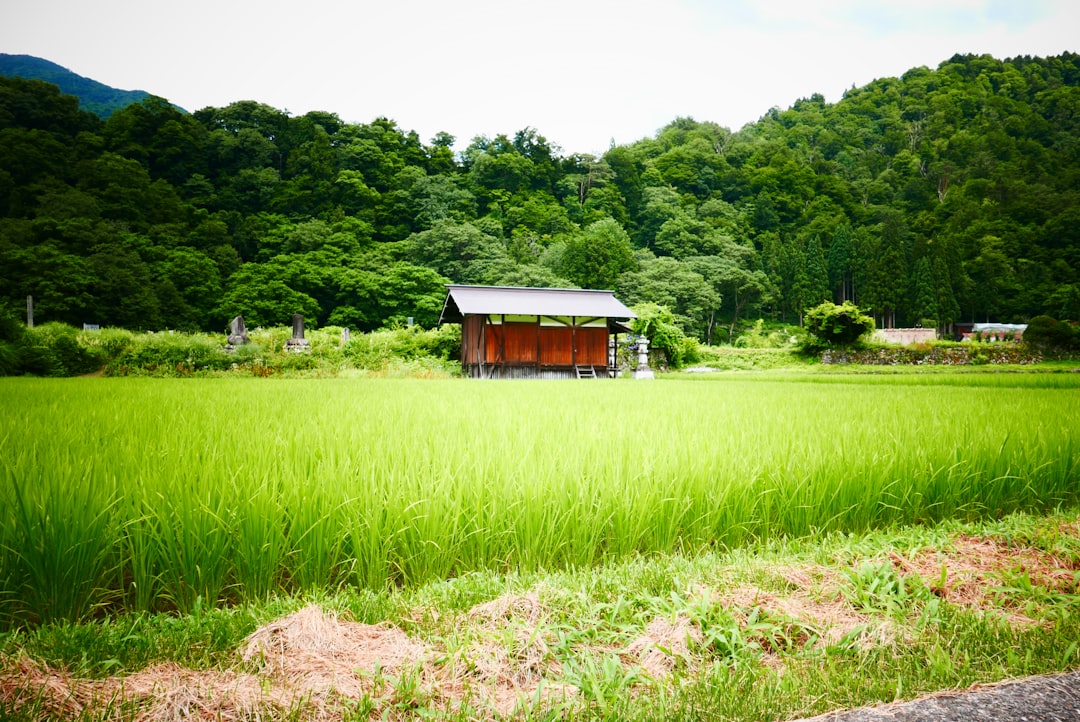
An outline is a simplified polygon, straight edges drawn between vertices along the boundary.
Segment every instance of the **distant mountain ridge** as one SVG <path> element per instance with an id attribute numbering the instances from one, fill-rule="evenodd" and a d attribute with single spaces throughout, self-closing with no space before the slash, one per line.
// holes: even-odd
<path id="1" fill-rule="evenodd" d="M 103 119 L 107 119 L 114 111 L 141 101 L 150 95 L 146 90 L 120 90 L 79 75 L 53 62 L 28 55 L 16 55 L 0 53 L 0 75 L 5 76 L 40 80 L 54 84 L 59 87 L 62 93 L 78 97 L 82 109 L 93 113 Z"/>

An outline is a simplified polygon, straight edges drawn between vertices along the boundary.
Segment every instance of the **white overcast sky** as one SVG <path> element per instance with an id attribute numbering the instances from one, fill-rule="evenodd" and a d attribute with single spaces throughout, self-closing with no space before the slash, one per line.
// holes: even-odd
<path id="1" fill-rule="evenodd" d="M 604 152 L 612 140 L 622 145 L 649 136 L 679 115 L 712 121 L 736 130 L 775 106 L 783 108 L 816 92 L 835 103 L 846 89 L 922 66 L 933 68 L 956 53 L 1045 56 L 1080 51 L 1080 2 L 1076 0 L 783 0 L 547 0 L 527 2 L 516 0 L 304 0 L 297 2 L 234 0 L 5 0 L 0 8 L 0 52 L 38 56 L 116 88 L 147 90 L 191 111 L 251 99 L 300 115 L 312 110 L 332 111 L 350 124 L 387 116 L 428 142 L 438 130 L 454 134 L 460 150 L 476 135 L 508 134 L 532 126 L 566 152 Z"/>

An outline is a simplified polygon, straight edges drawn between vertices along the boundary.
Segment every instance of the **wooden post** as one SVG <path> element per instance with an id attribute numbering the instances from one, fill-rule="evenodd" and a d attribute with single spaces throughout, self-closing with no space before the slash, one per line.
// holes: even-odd
<path id="1" fill-rule="evenodd" d="M 27 295 L 27 328 L 34 328 L 33 307 L 33 299 L 32 295 Z"/>
<path id="2" fill-rule="evenodd" d="M 480 339 L 478 352 L 479 372 L 481 378 L 483 377 L 485 369 L 486 357 L 486 342 L 488 319 L 487 314 L 484 314 L 480 330 Z"/>
<path id="3" fill-rule="evenodd" d="M 576 360 L 576 329 L 577 325 L 576 316 L 571 317 L 572 322 L 571 326 L 572 354 L 572 365 L 575 369 L 577 365 Z"/>

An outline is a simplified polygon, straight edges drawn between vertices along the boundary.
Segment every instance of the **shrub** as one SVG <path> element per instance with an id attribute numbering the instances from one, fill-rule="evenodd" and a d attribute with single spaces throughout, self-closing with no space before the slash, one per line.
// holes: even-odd
<path id="1" fill-rule="evenodd" d="M 699 359 L 698 344 L 696 339 L 688 338 L 675 323 L 672 311 L 665 307 L 654 303 L 643 303 L 632 308 L 637 316 L 631 323 L 631 327 L 634 332 L 647 338 L 650 344 L 650 348 L 663 353 L 669 366 L 678 369 Z"/>
<path id="2" fill-rule="evenodd" d="M 151 333 L 134 337 L 132 343 L 118 356 L 107 364 L 106 373 L 110 375 L 139 375 L 178 376 L 189 375 L 197 371 L 228 369 L 236 360 L 225 351 L 221 341 L 206 335 L 190 335 L 171 332 Z"/>
<path id="3" fill-rule="evenodd" d="M 757 319 L 751 328 L 743 332 L 735 341 L 733 345 L 739 348 L 762 349 L 770 349 L 791 348 L 793 344 L 798 338 L 798 331 L 785 325 L 766 332 L 764 319 Z"/>
<path id="4" fill-rule="evenodd" d="M 20 343 L 23 339 L 25 331 L 25 326 L 12 313 L 0 308 L 0 342 L 13 343 Z"/>
<path id="5" fill-rule="evenodd" d="M 846 301 L 841 305 L 826 302 L 810 309 L 805 312 L 804 320 L 807 331 L 827 346 L 850 346 L 866 335 L 874 330 L 874 323 L 872 318 L 863 314 L 859 308 L 850 302 Z"/>
<path id="6" fill-rule="evenodd" d="M 343 350 L 346 358 L 357 368 L 367 370 L 381 370 L 386 368 L 392 359 L 408 361 L 425 358 L 430 358 L 444 361 L 460 357 L 461 327 L 455 323 L 427 331 L 416 326 L 381 330 L 353 337 Z"/>
<path id="7" fill-rule="evenodd" d="M 1031 318 L 1023 335 L 1023 340 L 1034 349 L 1045 352 L 1062 352 L 1075 349 L 1077 345 L 1078 335 L 1071 325 L 1057 320 L 1049 316 L 1043 315 Z"/>
<path id="8" fill-rule="evenodd" d="M 10 376 L 18 373 L 19 365 L 19 346 L 13 343 L 5 341 L 0 341 L 0 376 Z"/>
<path id="9" fill-rule="evenodd" d="M 0 309 L 0 376 L 8 376 L 20 373 L 20 354 L 24 342 L 25 328 L 14 316 L 5 310 Z"/>
<path id="10" fill-rule="evenodd" d="M 101 365 L 105 365 L 125 351 L 130 345 L 135 337 L 134 333 L 125 329 L 113 328 L 105 328 L 97 331 L 81 331 L 77 337 L 80 344 L 101 361 Z"/>
<path id="11" fill-rule="evenodd" d="M 63 367 L 50 347 L 46 344 L 27 342 L 16 347 L 16 362 L 15 374 L 25 374 L 39 376 L 65 376 Z"/>
<path id="12" fill-rule="evenodd" d="M 53 321 L 27 330 L 27 337 L 38 355 L 47 356 L 54 373 L 48 375 L 79 375 L 94 372 L 104 365 L 106 358 L 98 350 L 83 345 L 80 341 L 81 332 L 71 326 Z"/>

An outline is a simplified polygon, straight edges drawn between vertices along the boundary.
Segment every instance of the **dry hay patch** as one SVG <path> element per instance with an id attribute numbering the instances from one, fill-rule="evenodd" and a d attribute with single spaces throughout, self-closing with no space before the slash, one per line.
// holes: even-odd
<path id="1" fill-rule="evenodd" d="M 525 594 L 508 594 L 471 608 L 466 615 L 476 636 L 453 660 L 453 672 L 448 682 L 458 695 L 482 704 L 500 716 L 512 714 L 522 705 L 541 706 L 564 702 L 576 696 L 577 688 L 557 682 L 560 669 L 549 648 L 546 635 L 539 625 L 547 616 L 547 609 L 534 590 Z"/>
<path id="2" fill-rule="evenodd" d="M 745 625 L 756 608 L 764 612 L 769 620 L 776 625 L 783 641 L 791 648 L 817 644 L 834 645 L 846 640 L 852 640 L 864 646 L 882 646 L 895 640 L 896 630 L 889 620 L 875 618 L 855 611 L 837 595 L 831 598 L 818 598 L 801 589 L 786 594 L 770 592 L 751 586 L 742 586 L 722 596 L 723 605 L 736 609 L 736 618 Z M 776 654 L 776 639 L 755 639 L 767 653 Z"/>
<path id="3" fill-rule="evenodd" d="M 261 672 L 289 684 L 319 694 L 332 690 L 351 698 L 360 698 L 371 688 L 370 680 L 378 674 L 397 674 L 406 666 L 423 665 L 434 656 L 433 650 L 415 642 L 400 629 L 388 624 L 371 625 L 341 621 L 335 614 L 327 614 L 317 606 L 312 605 L 262 627 L 249 636 L 241 655 L 244 662 L 256 664 Z"/>
<path id="4" fill-rule="evenodd" d="M 258 719 L 268 712 L 289 710 L 306 701 L 310 719 L 321 719 L 326 711 L 325 700 L 309 700 L 300 691 L 264 685 L 257 676 L 232 672 L 195 671 L 170 664 L 156 665 L 125 677 L 111 677 L 99 680 L 81 679 L 45 665 L 22 658 L 9 673 L 0 674 L 0 700 L 6 708 L 12 709 L 39 702 L 41 709 L 49 718 L 72 719 L 86 714 L 95 715 L 110 711 L 108 718 L 132 718 L 123 709 L 138 708 L 136 722 L 159 722 L 195 718 L 225 720 Z"/>
<path id="5" fill-rule="evenodd" d="M 112 719 L 121 717 L 120 707 L 137 707 L 139 722 L 160 722 L 192 718 L 224 720 L 259 719 L 294 712 L 299 719 L 341 719 L 346 699 L 359 700 L 369 695 L 377 702 L 392 701 L 396 692 L 392 684 L 378 684 L 377 677 L 415 668 L 425 691 L 435 682 L 432 667 L 433 650 L 415 642 L 396 627 L 345 622 L 313 605 L 262 627 L 249 636 L 240 656 L 245 663 L 256 666 L 257 674 L 228 671 L 193 670 L 172 664 L 155 665 L 129 675 L 98 680 L 78 679 L 64 672 L 23 659 L 11 674 L 0 675 L 0 699 L 10 706 L 32 704 L 36 698 L 51 716 L 70 719 L 85 712 L 100 713 L 110 710 Z"/>
<path id="6" fill-rule="evenodd" d="M 508 685 L 518 688 L 534 686 L 547 674 L 557 669 L 546 640 L 538 624 L 547 616 L 547 611 L 535 591 L 523 595 L 505 595 L 471 608 L 466 615 L 477 637 L 465 651 L 464 656 L 469 675 L 485 684 Z"/>
<path id="7" fill-rule="evenodd" d="M 490 625 L 500 622 L 524 622 L 534 624 L 538 622 L 547 615 L 547 609 L 540 600 L 537 591 L 531 591 L 525 594 L 507 594 L 473 607 L 468 611 L 467 615 L 470 620 Z"/>
<path id="8" fill-rule="evenodd" d="M 781 580 L 787 585 L 802 594 L 808 594 L 818 589 L 823 596 L 838 596 L 842 578 L 835 568 L 814 564 L 803 565 L 781 565 L 769 566 L 768 570 L 770 575 Z"/>
<path id="9" fill-rule="evenodd" d="M 1009 575 L 1019 574 L 1026 575 L 1032 585 L 1057 593 L 1076 594 L 1080 577 L 1070 564 L 1046 552 L 1030 547 L 1013 546 L 1001 538 L 960 535 L 945 550 L 923 550 L 910 559 L 890 553 L 892 564 L 905 576 L 918 576 L 930 591 L 944 600 L 965 607 L 1004 614 L 1010 623 L 1023 626 L 1037 624 L 1033 620 L 1012 610 L 1002 611 L 1000 598 L 995 596 L 994 591 L 1001 588 Z"/>
<path id="10" fill-rule="evenodd" d="M 109 719 L 130 718 L 130 708 L 138 708 L 137 722 L 169 722 L 182 719 L 249 720 L 290 716 L 298 719 L 337 720 L 345 714 L 347 701 L 370 700 L 378 712 L 407 717 L 410 703 L 434 709 L 470 709 L 478 719 L 513 714 L 520 706 L 545 707 L 574 699 L 577 689 L 551 678 L 558 669 L 541 634 L 525 626 L 514 631 L 516 643 L 509 650 L 492 639 L 481 639 L 449 662 L 437 650 L 417 642 L 390 624 L 368 625 L 344 621 L 314 605 L 256 629 L 237 654 L 253 673 L 230 671 L 197 671 L 170 664 L 156 665 L 126 676 L 96 680 L 82 679 L 24 658 L 0 674 L 0 702 L 9 709 L 38 702 L 51 718 L 73 718 L 85 713 L 104 715 Z M 517 613 L 534 619 L 534 600 L 502 600 L 478 610 L 471 616 L 492 629 L 503 629 Z"/>
<path id="11" fill-rule="evenodd" d="M 700 645 L 703 639 L 700 629 L 686 615 L 678 615 L 673 622 L 663 617 L 657 617 L 651 621 L 642 634 L 621 650 L 620 655 L 624 661 L 634 664 L 656 681 L 670 675 L 679 665 L 694 666 L 694 658 L 691 651 L 692 646 Z"/>

